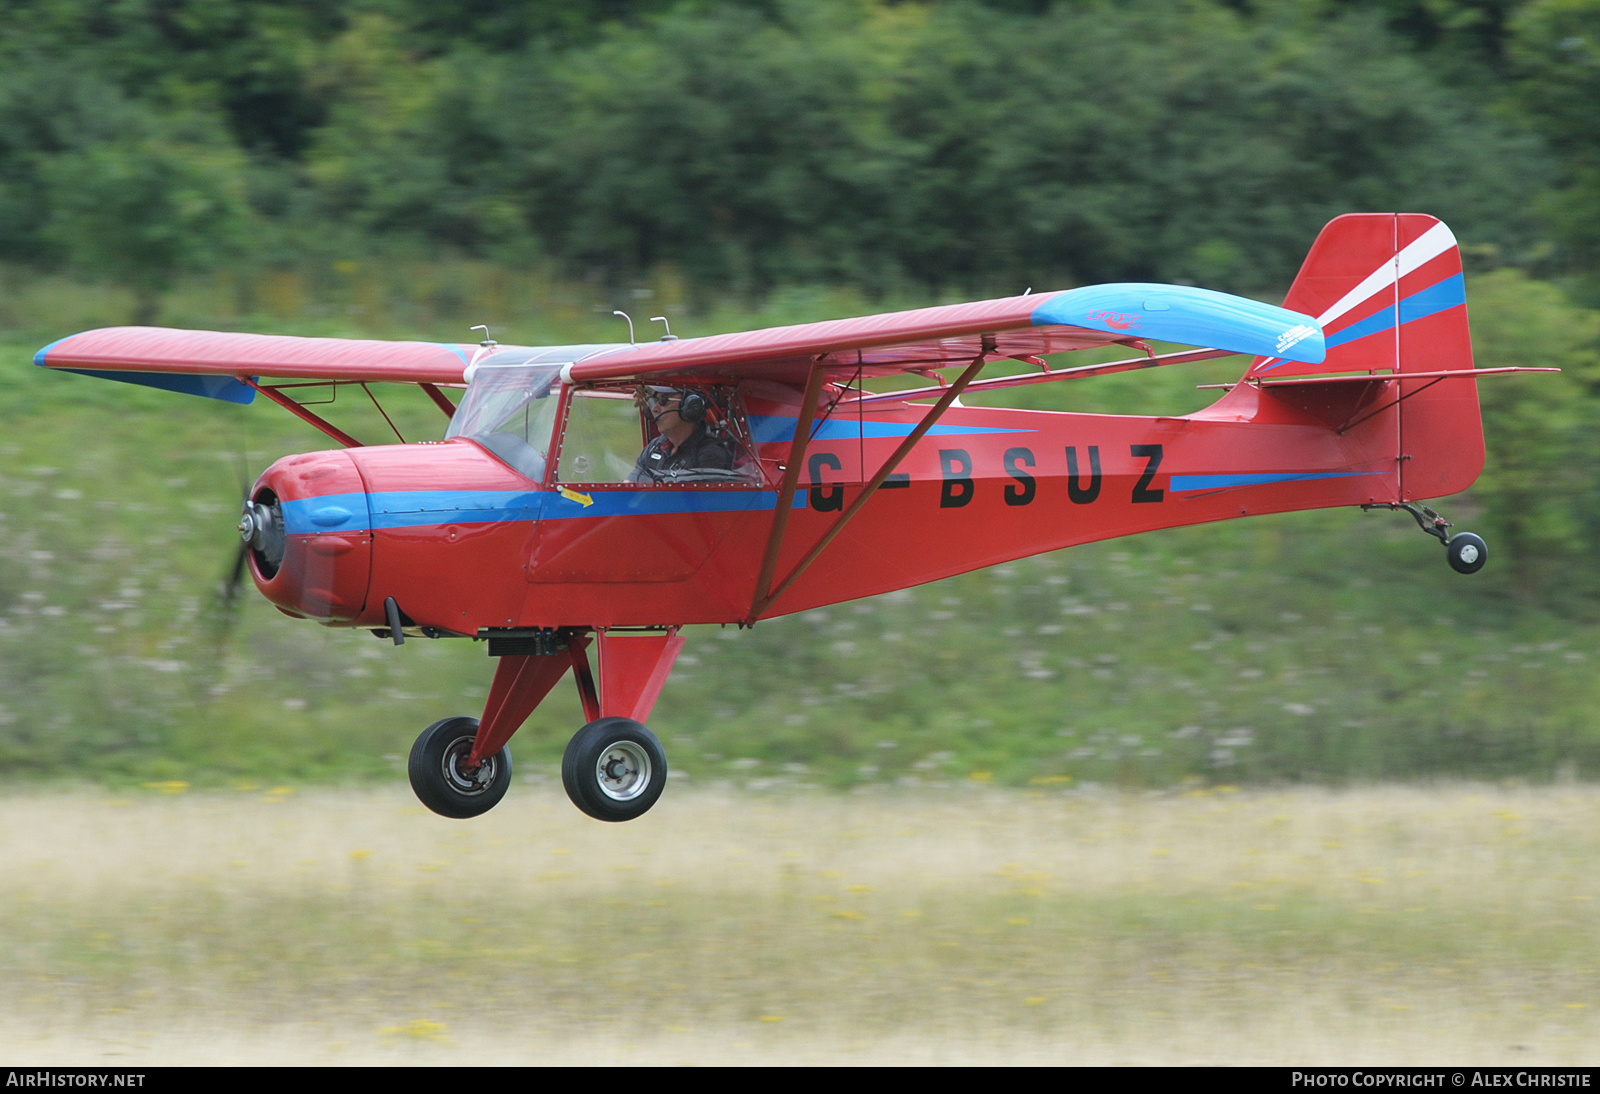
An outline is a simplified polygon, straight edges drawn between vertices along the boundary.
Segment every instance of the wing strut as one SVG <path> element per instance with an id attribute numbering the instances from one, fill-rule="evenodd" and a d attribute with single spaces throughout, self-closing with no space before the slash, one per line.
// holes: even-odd
<path id="1" fill-rule="evenodd" d="M 851 506 L 842 514 L 793 569 L 776 591 L 755 602 L 748 621 L 753 623 L 780 597 L 784 594 L 862 508 L 915 445 L 937 421 L 985 365 L 987 356 L 994 346 L 986 335 L 984 350 L 976 357 L 930 409 L 920 422 L 883 464 Z M 792 461 L 789 471 L 793 473 L 797 464 Z"/>
<path id="2" fill-rule="evenodd" d="M 333 426 L 292 398 L 283 394 L 276 388 L 259 384 L 256 380 L 249 377 L 241 377 L 241 381 L 346 447 L 362 447 L 362 443 Z"/>
<path id="3" fill-rule="evenodd" d="M 747 622 L 752 622 L 769 600 L 767 596 L 774 578 L 776 566 L 806 450 L 812 433 L 812 424 L 827 371 L 814 364 L 808 379 L 783 480 L 778 494 L 773 521 L 753 597 L 751 610 Z"/>
<path id="4" fill-rule="evenodd" d="M 441 391 L 439 387 L 431 383 L 422 382 L 417 384 L 448 417 L 453 417 L 457 407 Z"/>

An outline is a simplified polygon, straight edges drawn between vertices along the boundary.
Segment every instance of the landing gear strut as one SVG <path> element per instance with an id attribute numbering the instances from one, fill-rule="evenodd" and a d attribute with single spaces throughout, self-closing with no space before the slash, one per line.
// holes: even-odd
<path id="1" fill-rule="evenodd" d="M 639 818 L 657 802 L 665 786 L 668 765 L 660 741 L 644 724 L 684 642 L 675 626 L 638 632 L 601 628 L 592 637 L 584 627 L 530 629 L 533 633 L 489 637 L 489 654 L 499 660 L 481 720 L 456 716 L 433 724 L 419 737 L 411 752 L 408 775 L 422 804 L 445 817 L 464 818 L 480 815 L 499 802 L 509 787 L 512 760 L 505 744 L 570 667 L 588 722 L 569 742 L 562 764 L 563 785 L 576 808 L 594 819 L 615 822 Z M 597 646 L 600 672 L 592 671 L 586 649 L 592 642 Z"/>
<path id="2" fill-rule="evenodd" d="M 1479 571 L 1487 561 L 1487 546 L 1482 538 L 1472 533 L 1463 532 L 1450 536 L 1446 531 L 1453 526 L 1431 508 L 1412 502 L 1361 505 L 1363 511 L 1378 509 L 1403 510 L 1410 513 L 1423 531 L 1438 538 L 1445 546 L 1449 565 L 1459 573 L 1470 574 Z"/>

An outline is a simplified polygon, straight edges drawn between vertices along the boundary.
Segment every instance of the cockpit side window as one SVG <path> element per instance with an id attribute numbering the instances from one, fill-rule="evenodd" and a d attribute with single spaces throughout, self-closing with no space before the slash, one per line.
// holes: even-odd
<path id="1" fill-rule="evenodd" d="M 612 483 L 625 482 L 643 443 L 643 428 L 640 412 L 629 391 L 583 388 L 572 392 L 563 426 L 557 478 L 564 483 Z"/>
<path id="2" fill-rule="evenodd" d="M 741 405 L 733 388 L 706 386 L 689 387 L 613 385 L 574 389 L 562 427 L 556 476 L 564 484 L 628 484 L 646 487 L 683 484 L 744 486 L 761 485 L 762 477 L 751 446 Z"/>

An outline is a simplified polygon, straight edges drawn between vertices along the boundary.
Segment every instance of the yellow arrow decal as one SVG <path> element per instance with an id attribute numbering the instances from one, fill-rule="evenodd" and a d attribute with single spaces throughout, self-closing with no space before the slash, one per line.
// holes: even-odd
<path id="1" fill-rule="evenodd" d="M 560 486 L 559 491 L 560 495 L 568 500 L 573 501 L 584 507 L 588 507 L 593 504 L 593 500 L 591 496 L 571 489 L 565 486 Z"/>

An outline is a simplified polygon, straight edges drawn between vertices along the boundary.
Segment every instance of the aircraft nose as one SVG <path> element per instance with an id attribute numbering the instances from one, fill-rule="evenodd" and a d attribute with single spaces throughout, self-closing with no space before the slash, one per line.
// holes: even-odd
<path id="1" fill-rule="evenodd" d="M 347 626 L 364 610 L 371 565 L 372 544 L 366 495 L 354 464 L 344 452 L 308 453 L 279 460 L 262 475 L 241 511 L 236 531 L 248 549 L 251 574 L 260 592 L 286 614 Z"/>
<path id="2" fill-rule="evenodd" d="M 270 490 L 262 490 L 259 500 L 247 500 L 243 505 L 241 518 L 237 526 L 242 542 L 250 548 L 258 570 L 268 579 L 274 577 L 282 562 L 286 546 L 286 534 L 281 504 Z"/>

